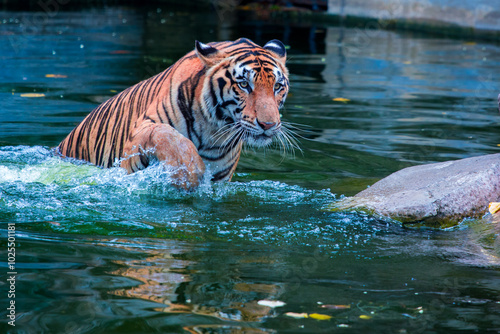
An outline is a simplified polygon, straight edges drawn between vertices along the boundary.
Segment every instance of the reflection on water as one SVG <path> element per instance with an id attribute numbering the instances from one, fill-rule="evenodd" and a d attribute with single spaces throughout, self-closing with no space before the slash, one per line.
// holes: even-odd
<path id="1" fill-rule="evenodd" d="M 122 276 L 140 281 L 140 285 L 127 289 L 119 289 L 111 292 L 113 295 L 148 300 L 165 305 L 154 310 L 170 314 L 174 313 L 193 314 L 207 316 L 237 322 L 250 322 L 261 321 L 264 317 L 277 316 L 270 307 L 258 304 L 259 300 L 279 297 L 282 289 L 276 284 L 248 283 L 231 276 L 219 276 L 216 281 L 209 281 L 202 277 L 207 275 L 207 271 L 191 270 L 187 267 L 195 265 L 196 261 L 183 261 L 183 249 L 168 249 L 162 251 L 150 252 L 151 256 L 145 259 L 137 260 L 118 261 L 123 267 L 109 274 Z M 274 262 L 266 258 L 260 260 L 269 264 Z"/>
<path id="2" fill-rule="evenodd" d="M 393 171 L 409 165 L 497 152 L 497 97 L 500 48 L 496 45 L 391 32 L 304 25 L 270 24 L 236 15 L 220 15 L 154 8 L 142 10 L 112 7 L 76 12 L 60 12 L 43 25 L 33 25 L 34 13 L 0 12 L 0 48 L 4 72 L 0 79 L 0 248 L 7 249 L 7 223 L 16 223 L 17 328 L 24 333 L 92 333 L 157 332 L 190 333 L 366 332 L 431 333 L 465 330 L 482 332 L 499 328 L 498 269 L 500 252 L 498 216 L 469 221 L 449 230 L 408 229 L 363 213 L 323 211 L 327 204 L 344 195 L 351 195 Z M 167 172 L 156 166 L 129 176 L 119 169 L 105 169 L 61 160 L 50 151 L 92 108 L 123 89 L 166 68 L 200 41 L 235 39 L 244 35 L 261 44 L 278 37 L 288 45 L 292 88 L 282 117 L 298 127 L 303 152 L 283 158 L 278 151 L 245 150 L 234 181 L 229 184 L 206 184 L 191 194 L 172 189 Z M 329 320 L 289 317 L 287 312 L 328 315 Z M 274 308 L 259 304 L 263 300 L 284 302 L 284 306 Z M 1 331 L 13 330 L 4 322 L 0 322 Z M 45 96 L 27 98 L 24 93 L 37 93 Z M 0 282 L 6 282 L 7 272 L 2 270 Z M 9 303 L 3 293 L 0 304 Z"/>

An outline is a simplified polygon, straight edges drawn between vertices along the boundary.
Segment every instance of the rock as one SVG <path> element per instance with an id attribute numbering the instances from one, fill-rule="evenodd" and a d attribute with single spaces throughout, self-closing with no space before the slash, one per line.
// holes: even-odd
<path id="1" fill-rule="evenodd" d="M 456 224 L 467 217 L 480 217 L 487 212 L 489 202 L 500 201 L 500 153 L 452 161 L 415 166 L 403 169 L 390 175 L 352 197 L 343 199 L 333 205 L 335 209 L 360 209 L 397 220 L 404 223 L 412 223 L 419 222 L 436 226 L 448 226 Z"/>

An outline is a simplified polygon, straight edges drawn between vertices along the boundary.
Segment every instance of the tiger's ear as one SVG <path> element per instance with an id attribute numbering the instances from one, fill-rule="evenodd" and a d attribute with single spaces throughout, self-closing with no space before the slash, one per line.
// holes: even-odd
<path id="1" fill-rule="evenodd" d="M 286 60 L 286 49 L 284 44 L 280 41 L 276 39 L 274 39 L 265 44 L 263 48 L 273 53 L 277 58 L 279 60 L 284 64 Z"/>
<path id="2" fill-rule="evenodd" d="M 223 59 L 225 58 L 225 54 L 217 49 L 209 45 L 196 41 L 195 43 L 195 47 L 196 53 L 198 57 L 206 66 L 210 67 L 218 63 Z"/>

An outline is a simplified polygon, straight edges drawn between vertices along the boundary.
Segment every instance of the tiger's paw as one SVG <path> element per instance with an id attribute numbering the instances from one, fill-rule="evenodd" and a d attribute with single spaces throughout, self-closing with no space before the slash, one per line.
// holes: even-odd
<path id="1" fill-rule="evenodd" d="M 192 190 L 199 186 L 205 172 L 205 165 L 194 144 L 190 140 L 168 125 L 164 124 L 143 124 L 134 134 L 131 139 L 127 144 L 124 151 L 126 156 L 131 157 L 122 161 L 121 166 L 131 173 L 144 168 L 148 165 L 151 157 L 155 158 L 168 169 L 172 171 L 172 179 L 174 186 L 187 190 Z"/>
<path id="2" fill-rule="evenodd" d="M 193 143 L 188 139 L 183 137 L 183 140 L 179 140 L 174 147 L 170 146 L 166 147 L 157 147 L 156 153 L 155 155 L 165 167 L 173 171 L 172 178 L 173 184 L 178 188 L 188 190 L 192 190 L 199 186 L 205 172 L 205 165 Z"/>

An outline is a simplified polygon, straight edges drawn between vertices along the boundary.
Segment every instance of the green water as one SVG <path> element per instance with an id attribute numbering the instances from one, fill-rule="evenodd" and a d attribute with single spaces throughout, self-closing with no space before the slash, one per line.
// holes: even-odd
<path id="1" fill-rule="evenodd" d="M 390 173 L 408 166 L 499 152 L 497 96 L 499 92 L 500 45 L 459 40 L 439 39 L 416 34 L 276 22 L 271 24 L 226 13 L 194 13 L 166 8 L 134 9 L 111 7 L 73 12 L 60 12 L 44 19 L 35 13 L 0 12 L 1 67 L 0 86 L 0 287 L 1 331 L 12 333 L 248 333 L 493 333 L 500 332 L 499 225 L 495 219 L 467 220 L 448 230 L 411 229 L 358 212 L 328 212 L 323 209 L 341 196 L 352 195 Z M 155 166 L 129 176 L 118 168 L 105 170 L 84 164 L 72 164 L 53 155 L 51 151 L 92 108 L 123 89 L 166 68 L 194 47 L 194 41 L 233 40 L 243 35 L 261 44 L 277 37 L 290 46 L 288 62 L 292 87 L 282 118 L 299 126 L 301 150 L 283 157 L 279 150 L 245 150 L 233 182 L 214 184 L 206 182 L 193 194 L 172 189 L 167 172 Z M 8 226 L 15 226 L 15 297 L 9 297 L 8 238 Z M 16 306 L 16 327 L 7 324 L 6 310 L 13 299 Z M 287 312 L 328 315 L 329 320 L 290 317 Z M 258 303 L 264 300 L 284 302 L 284 306 L 272 308 Z M 44 93 L 43 97 L 24 97 L 24 93 Z"/>

